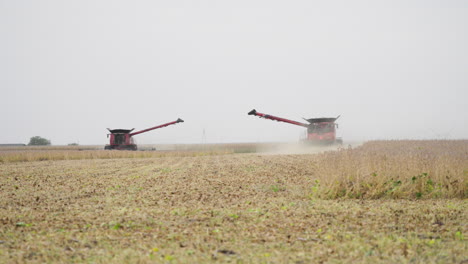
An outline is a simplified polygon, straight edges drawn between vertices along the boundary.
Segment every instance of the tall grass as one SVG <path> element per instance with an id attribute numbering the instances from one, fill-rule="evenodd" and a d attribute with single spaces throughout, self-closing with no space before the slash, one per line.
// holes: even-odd
<path id="1" fill-rule="evenodd" d="M 354 149 L 343 149 L 333 152 L 327 152 L 316 156 L 317 165 L 315 184 L 312 188 L 312 196 L 325 199 L 348 198 L 364 198 L 368 199 L 389 198 L 468 198 L 468 140 L 448 141 L 407 141 L 378 141 L 368 142 Z"/>

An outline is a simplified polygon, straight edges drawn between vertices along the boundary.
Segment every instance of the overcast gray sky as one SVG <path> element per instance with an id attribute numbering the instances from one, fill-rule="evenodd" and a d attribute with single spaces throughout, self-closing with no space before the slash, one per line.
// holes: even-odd
<path id="1" fill-rule="evenodd" d="M 257 118 L 246 115 L 251 109 L 299 121 L 304 118 L 340 116 L 338 133 L 344 140 L 468 138 L 468 2 L 451 0 L 328 1 L 216 0 L 184 1 L 46 0 L 40 1 L 0 0 L 0 86 L 1 92 L 0 143 L 28 143 L 31 136 L 42 136 L 59 145 L 75 142 L 82 144 L 107 144 L 107 128 L 131 128 L 142 129 L 183 118 L 186 122 L 136 136 L 138 143 L 201 143 L 204 130 L 207 142 L 240 142 L 297 141 L 304 133 L 304 128 Z"/>

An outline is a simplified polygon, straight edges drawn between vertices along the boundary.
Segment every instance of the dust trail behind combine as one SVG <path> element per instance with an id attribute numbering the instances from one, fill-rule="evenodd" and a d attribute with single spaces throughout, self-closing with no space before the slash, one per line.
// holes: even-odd
<path id="1" fill-rule="evenodd" d="M 346 144 L 340 145 L 329 145 L 317 146 L 305 144 L 298 142 L 279 142 L 275 143 L 271 142 L 255 143 L 240 143 L 196 144 L 153 144 L 139 145 L 139 150 L 150 151 L 168 152 L 175 151 L 210 152 L 217 152 L 225 154 L 228 153 L 256 153 L 261 155 L 296 154 L 311 154 L 320 153 L 326 151 L 334 151 L 343 148 L 353 148 L 362 144 L 364 142 L 346 142 Z"/>
<path id="2" fill-rule="evenodd" d="M 363 144 L 363 142 L 349 142 L 348 144 L 338 145 L 332 145 L 316 146 L 312 145 L 304 144 L 298 142 L 296 143 L 281 143 L 277 144 L 273 147 L 263 148 L 265 149 L 259 148 L 258 150 L 259 154 L 268 155 L 276 155 L 280 154 L 284 155 L 299 154 L 314 154 L 321 153 L 327 151 L 335 151 L 344 148 L 353 148 L 359 146 Z"/>

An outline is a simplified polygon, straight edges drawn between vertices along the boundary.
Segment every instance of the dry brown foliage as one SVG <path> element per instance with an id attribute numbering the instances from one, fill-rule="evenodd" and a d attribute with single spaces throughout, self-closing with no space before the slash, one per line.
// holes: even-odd
<path id="1" fill-rule="evenodd" d="M 314 190 L 317 197 L 322 198 L 368 198 L 372 199 L 383 198 L 468 198 L 468 140 L 440 141 L 407 141 L 375 141 L 366 143 L 358 148 L 327 152 L 320 155 L 316 155 L 313 159 L 317 167 L 312 174 L 317 180 Z"/>

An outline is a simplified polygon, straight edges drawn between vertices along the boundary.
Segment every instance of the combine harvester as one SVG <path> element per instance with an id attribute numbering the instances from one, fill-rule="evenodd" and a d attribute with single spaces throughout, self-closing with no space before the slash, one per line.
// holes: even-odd
<path id="1" fill-rule="evenodd" d="M 260 113 L 254 109 L 247 114 L 249 115 L 259 116 L 258 117 L 291 124 L 307 128 L 307 137 L 303 141 L 310 144 L 315 145 L 328 145 L 337 144 L 341 145 L 343 142 L 341 138 L 336 138 L 336 128 L 338 128 L 338 124 L 334 122 L 341 116 L 329 118 L 315 118 L 305 119 L 309 124 L 299 122 L 278 117 L 271 115 Z"/>
<path id="2" fill-rule="evenodd" d="M 139 131 L 131 133 L 134 129 L 112 129 L 106 128 L 111 132 L 106 136 L 110 137 L 110 144 L 105 146 L 105 150 L 137 150 L 137 145 L 134 143 L 133 136 L 153 130 L 175 124 L 181 122 L 185 122 L 180 118 L 175 121 L 164 124 L 146 129 Z"/>

